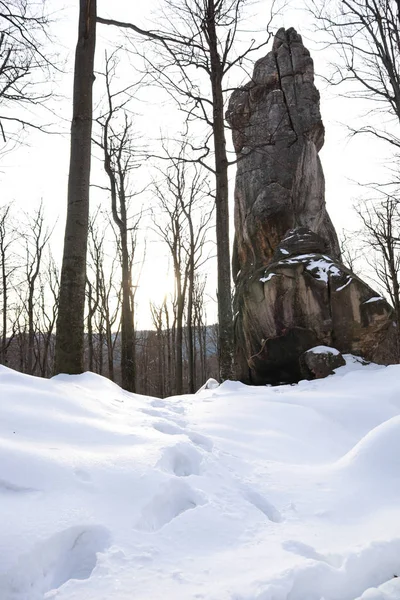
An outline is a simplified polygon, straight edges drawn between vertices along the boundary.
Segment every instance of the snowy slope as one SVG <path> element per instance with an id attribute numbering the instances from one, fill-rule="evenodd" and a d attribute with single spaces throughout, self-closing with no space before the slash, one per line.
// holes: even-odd
<path id="1" fill-rule="evenodd" d="M 128 394 L 109 381 L 93 374 L 54 377 L 51 381 L 34 378 L 0 367 L 0 600 L 192 600 L 400 600 L 400 572 L 400 367 L 362 366 L 348 356 L 348 364 L 328 379 L 289 386 L 256 388 L 230 382 L 198 394 L 161 400 Z"/>

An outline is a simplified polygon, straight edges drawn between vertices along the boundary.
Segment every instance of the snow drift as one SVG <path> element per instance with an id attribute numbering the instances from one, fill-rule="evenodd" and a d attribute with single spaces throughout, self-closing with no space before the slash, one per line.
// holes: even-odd
<path id="1" fill-rule="evenodd" d="M 363 366 L 348 355 L 347 364 L 327 379 L 277 387 L 251 387 L 232 382 L 197 393 L 163 400 L 128 394 L 104 378 L 90 373 L 79 376 L 59 376 L 49 380 L 37 379 L 0 367 L 0 600 L 169 600 L 400 600 L 400 410 L 400 367 Z"/>

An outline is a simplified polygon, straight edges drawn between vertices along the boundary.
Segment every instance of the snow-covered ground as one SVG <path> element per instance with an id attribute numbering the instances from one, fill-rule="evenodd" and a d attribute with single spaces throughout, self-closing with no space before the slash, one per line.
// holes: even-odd
<path id="1" fill-rule="evenodd" d="M 363 366 L 348 356 L 348 364 L 328 379 L 277 387 L 250 387 L 231 382 L 193 395 L 161 400 L 128 394 L 107 380 L 93 374 L 41 380 L 0 367 L 0 600 L 194 600 L 400 600 L 400 572 L 400 367 Z"/>

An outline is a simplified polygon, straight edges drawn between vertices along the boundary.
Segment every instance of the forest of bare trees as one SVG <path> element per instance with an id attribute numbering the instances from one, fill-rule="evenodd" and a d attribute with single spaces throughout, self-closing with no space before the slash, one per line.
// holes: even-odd
<path id="1" fill-rule="evenodd" d="M 230 182 L 227 169 L 233 168 L 224 113 L 234 77 L 237 86 L 245 76 L 248 57 L 257 58 L 269 41 L 275 8 L 274 2 L 268 3 L 262 36 L 241 27 L 246 0 L 169 0 L 163 4 L 163 27 L 144 29 L 132 22 L 115 20 L 98 14 L 96 1 L 81 0 L 74 72 L 68 189 L 64 193 L 68 206 L 62 263 L 54 257 L 54 223 L 46 219 L 45 206 L 32 197 L 27 214 L 3 196 L 0 202 L 0 364 L 43 378 L 62 372 L 73 374 L 88 370 L 106 376 L 131 392 L 161 396 L 193 392 L 210 377 L 225 379 L 232 377 L 232 319 L 229 220 Z M 358 205 L 360 224 L 356 255 L 369 266 L 371 279 L 391 302 L 400 321 L 400 229 L 398 160 L 400 111 L 400 9 L 397 2 L 325 2 L 314 0 L 311 11 L 329 46 L 336 49 L 336 63 L 325 79 L 335 86 L 351 85 L 349 95 L 371 102 L 372 112 L 379 111 L 378 121 L 366 115 L 364 125 L 356 130 L 349 124 L 352 136 L 367 135 L 386 142 L 392 150 L 392 168 L 386 180 L 369 184 L 374 196 Z M 21 133 L 33 129 L 56 134 L 34 107 L 43 107 L 53 94 L 47 85 L 57 68 L 51 40 L 51 22 L 44 5 L 23 0 L 0 1 L 0 137 L 3 143 L 0 158 L 22 141 Z M 152 145 L 137 134 L 137 100 L 142 86 L 163 91 L 181 115 L 181 130 L 173 137 L 161 137 Z M 141 286 L 143 269 L 154 269 L 145 256 L 148 239 L 156 240 L 168 258 L 175 292 L 166 292 L 162 301 L 150 301 L 151 322 L 142 327 L 137 317 L 137 292 Z M 100 30 L 123 32 L 123 42 L 112 43 L 96 64 L 96 36 Z M 218 308 L 218 325 L 207 314 L 209 270 L 216 260 L 216 289 L 211 295 Z M 140 66 L 128 75 L 120 66 L 127 52 L 140 60 Z M 102 201 L 92 203 L 95 189 Z"/>
<path id="2" fill-rule="evenodd" d="M 1 319 L 0 363 L 25 373 L 48 378 L 54 373 L 55 349 L 55 327 L 58 311 L 59 269 L 51 253 L 51 231 L 45 224 L 42 205 L 37 208 L 32 217 L 24 216 L 22 223 L 21 216 L 12 205 L 6 205 L 0 212 Z M 217 349 L 217 329 L 215 325 L 208 325 L 204 307 L 204 280 L 195 272 L 191 285 L 190 320 L 181 316 L 177 309 L 178 297 L 165 297 L 160 306 L 151 305 L 152 328 L 134 330 L 135 389 L 138 393 L 163 396 L 198 388 L 208 377 L 216 377 L 218 373 Z M 119 236 L 111 221 L 97 215 L 89 224 L 89 244 L 86 296 L 84 350 L 84 368 L 107 377 L 119 384 L 123 383 L 122 309 L 123 293 L 120 271 L 122 260 Z M 185 304 L 187 312 L 188 283 L 190 255 L 185 255 Z M 180 357 L 176 351 L 178 337 L 181 337 Z M 178 300 L 183 304 L 181 294 Z"/>

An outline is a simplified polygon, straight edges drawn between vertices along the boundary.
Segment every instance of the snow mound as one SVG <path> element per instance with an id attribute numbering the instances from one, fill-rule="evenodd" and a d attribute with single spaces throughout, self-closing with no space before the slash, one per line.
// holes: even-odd
<path id="1" fill-rule="evenodd" d="M 49 597 L 46 593 L 61 586 L 71 579 L 80 580 L 89 578 L 97 562 L 97 553 L 103 551 L 109 546 L 110 538 L 109 532 L 105 528 L 92 526 L 86 527 L 73 527 L 52 536 L 43 542 L 34 546 L 30 552 L 19 557 L 14 567 L 0 577 L 0 597 L 8 600 L 42 600 L 44 596 Z"/>
<path id="2" fill-rule="evenodd" d="M 37 379 L 0 367 L 0 509 L 0 600 L 196 600 L 400 600 L 400 366 L 365 365 L 359 358 L 346 355 L 346 364 L 325 380 L 302 381 L 296 385 L 253 387 L 234 382 L 205 386 L 196 394 L 160 399 L 129 394 L 102 377 L 88 373 L 78 376 L 59 376 L 49 380 Z"/>
<path id="3" fill-rule="evenodd" d="M 338 464 L 344 467 L 349 468 L 359 473 L 367 473 L 376 480 L 387 477 L 400 471 L 400 416 L 395 416 L 379 425 L 367 433 L 354 447 L 351 451 L 344 456 Z"/>

